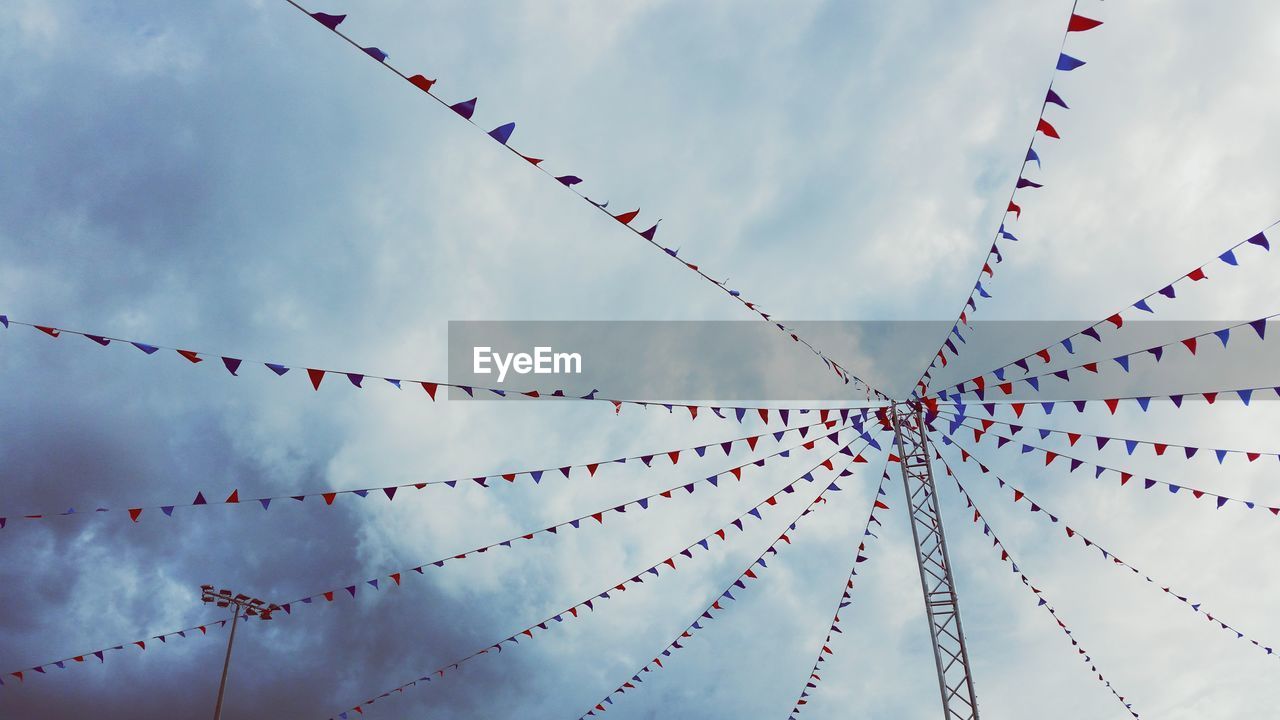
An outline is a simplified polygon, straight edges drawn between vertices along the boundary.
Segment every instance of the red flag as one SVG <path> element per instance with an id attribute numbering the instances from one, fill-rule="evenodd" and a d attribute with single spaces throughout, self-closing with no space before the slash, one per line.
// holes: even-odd
<path id="1" fill-rule="evenodd" d="M 436 383 L 426 382 L 421 382 L 422 387 L 433 401 L 436 399 L 436 393 L 438 389 L 438 385 Z M 314 384 L 318 387 L 319 381 L 313 379 Z M 315 371 L 309 371 L 310 373 Z"/>
<path id="2" fill-rule="evenodd" d="M 336 497 L 336 492 L 329 492 L 327 493 L 322 493 L 322 496 L 327 506 L 328 505 L 332 505 Z"/>
<path id="3" fill-rule="evenodd" d="M 430 94 L 431 89 L 435 82 L 435 80 L 424 78 L 426 77 L 420 74 L 416 74 L 408 78 L 409 82 L 420 89 Z"/>
<path id="4" fill-rule="evenodd" d="M 624 224 L 628 224 L 639 215 L 639 209 L 627 212 L 614 216 L 615 219 Z"/>
<path id="5" fill-rule="evenodd" d="M 1095 28 L 1103 24 L 1102 22 L 1073 13 L 1070 19 L 1067 32 L 1084 32 Z"/>
<path id="6" fill-rule="evenodd" d="M 1060 140 L 1060 136 L 1056 130 L 1052 125 L 1042 118 L 1041 118 L 1038 123 L 1036 131 L 1042 133 L 1047 136 Z"/>
<path id="7" fill-rule="evenodd" d="M 128 511 L 129 516 L 133 522 L 137 522 L 138 518 L 142 512 L 142 508 L 130 508 Z"/>
<path id="8" fill-rule="evenodd" d="M 1017 205 L 1014 202 L 1010 201 L 1007 208 L 1006 212 L 1013 212 L 1018 219 L 1020 219 L 1021 208 Z M 945 357 L 941 357 L 944 366 L 946 365 L 946 361 Z"/>
<path id="9" fill-rule="evenodd" d="M 35 328 L 45 333 L 54 338 L 58 338 L 61 332 L 59 329 L 44 326 L 40 326 L 35 326 Z"/>
<path id="10" fill-rule="evenodd" d="M 239 489 L 235 489 L 228 497 L 225 502 L 228 504 L 239 503 L 238 490 Z"/>
<path id="11" fill-rule="evenodd" d="M 307 372 L 314 389 L 318 391 L 318 389 L 322 381 L 326 371 L 318 369 L 312 369 L 308 368 Z"/>
<path id="12" fill-rule="evenodd" d="M 201 362 L 202 360 L 195 351 L 185 350 L 179 350 L 175 351 L 193 364 Z"/>

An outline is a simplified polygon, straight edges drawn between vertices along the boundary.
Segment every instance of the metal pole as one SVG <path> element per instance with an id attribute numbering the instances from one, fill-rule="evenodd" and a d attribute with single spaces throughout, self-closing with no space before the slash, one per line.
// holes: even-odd
<path id="1" fill-rule="evenodd" d="M 912 529 L 945 720 L 978 720 L 978 709 L 951 568 L 929 455 L 930 450 L 922 408 L 917 403 L 900 403 L 891 407 L 890 411 L 910 513 Z"/>
<path id="2" fill-rule="evenodd" d="M 232 624 L 230 633 L 215 707 L 214 720 L 220 720 L 226 683 L 238 619 L 242 609 L 234 602 L 231 605 L 233 611 Z"/>

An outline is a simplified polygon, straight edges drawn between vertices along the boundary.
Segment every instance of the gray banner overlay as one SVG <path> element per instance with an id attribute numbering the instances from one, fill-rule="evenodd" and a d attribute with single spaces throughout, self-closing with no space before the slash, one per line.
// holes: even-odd
<path id="1" fill-rule="evenodd" d="M 840 321 L 788 322 L 789 326 L 851 372 L 892 397 L 905 398 L 941 343 L 950 336 L 960 356 L 948 352 L 948 365 L 934 368 L 930 389 L 954 391 L 954 385 L 1048 347 L 1050 362 L 1034 355 L 1027 360 L 1028 372 L 1011 365 L 1004 374 L 1013 392 L 1006 395 L 995 376 L 986 375 L 986 401 L 1040 401 L 1199 393 L 1207 391 L 1280 386 L 1280 326 L 1266 326 L 1265 340 L 1244 320 L 1217 321 L 1133 321 L 1100 330 L 1101 342 L 1081 335 L 1071 339 L 1071 353 L 1060 341 L 1091 325 L 1075 321 L 987 321 L 962 329 L 965 343 L 949 335 L 951 323 L 928 321 Z M 605 396 L 621 399 L 699 402 L 865 401 L 867 392 L 854 384 L 844 385 L 811 351 L 758 321 L 453 321 L 448 326 L 449 382 L 468 386 L 582 396 L 594 390 Z M 979 402 L 972 383 L 966 383 L 966 402 Z M 1198 335 L 1194 355 L 1181 341 Z M 1112 358 L 1130 354 L 1128 372 Z M 1038 391 L 1020 379 L 1040 375 Z M 449 397 L 465 400 L 471 396 L 454 388 Z M 1274 400 L 1273 392 L 1258 392 L 1255 400 Z M 1225 345 L 1214 333 L 1230 326 Z M 1097 361 L 1096 373 L 1075 366 Z M 475 399 L 499 399 L 493 393 L 476 393 Z M 1050 374 L 1066 369 L 1069 382 Z M 1159 360 L 1148 349 L 1163 345 Z"/>

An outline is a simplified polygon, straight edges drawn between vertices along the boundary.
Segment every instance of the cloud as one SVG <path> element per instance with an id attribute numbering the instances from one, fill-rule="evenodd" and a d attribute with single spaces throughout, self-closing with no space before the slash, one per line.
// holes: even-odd
<path id="1" fill-rule="evenodd" d="M 68 2 L 19 3 L 0 20 L 6 122 L 0 125 L 0 280 L 9 317 L 284 362 L 433 377 L 445 369 L 448 319 L 747 319 L 703 282 L 624 232 L 284 4 L 261 1 L 181 7 L 151 1 L 95 9 Z M 479 97 L 478 123 L 518 122 L 512 144 L 582 177 L 588 194 L 663 221 L 660 238 L 786 320 L 953 318 L 998 222 L 1068 9 L 1007 1 L 979 7 L 818 3 L 773 8 L 724 3 L 381 4 L 356 10 L 343 29 L 386 50 L 398 65 L 438 78 L 442 98 Z M 301 377 L 222 369 L 13 328 L 1 334 L 0 506 L 6 516 L 76 507 L 80 517 L 11 522 L 0 535 L 0 668 L 16 668 L 221 617 L 196 600 L 206 581 L 274 599 L 299 596 L 459 551 L 725 469 L 727 460 L 683 458 L 678 469 L 610 466 L 597 477 L 336 503 L 200 509 L 132 522 L 88 510 L 214 497 L 373 486 L 628 455 L 743 435 L 736 423 L 572 404 L 438 402 L 389 387 L 312 391 Z M 1276 9 L 1261 1 L 1210 8 L 1191 2 L 1096 7 L 1107 25 L 1074 41 L 1089 63 L 1059 86 L 1073 109 L 1053 116 L 1064 139 L 1046 148 L 1043 178 L 982 317 L 1052 320 L 1100 318 L 1275 220 Z M 485 646 L 683 547 L 804 471 L 799 457 L 736 484 L 582 530 L 450 565 L 391 589 L 239 628 L 227 717 L 323 717 Z M 965 484 L 1112 682 L 1152 718 L 1262 717 L 1279 700 L 1262 653 L 1212 628 L 1150 586 L 1069 547 L 1036 517 L 1012 512 L 984 477 L 965 476 Z M 574 717 L 658 651 L 783 528 L 796 496 L 728 544 L 611 600 L 597 612 L 376 706 L 370 717 Z M 784 712 L 800 689 L 852 558 L 875 468 L 801 526 L 768 574 L 609 716 L 754 717 Z M 1271 606 L 1278 582 L 1257 566 L 1275 520 L 1053 473 L 1002 455 L 996 467 L 1137 565 L 1264 640 L 1280 638 Z M 983 714 L 1110 717 L 1122 712 L 972 527 L 954 493 L 941 489 Z M 892 482 L 889 513 L 808 716 L 936 717 L 938 700 L 899 485 Z M 187 717 L 209 712 L 224 647 L 220 630 L 0 689 L 4 717 Z M 1044 419 L 1049 426 L 1271 450 L 1274 402 L 1252 406 Z M 1265 315 L 1280 276 L 1263 263 L 1226 274 L 1170 306 L 1174 318 Z M 1267 467 L 1113 456 L 1155 476 L 1268 499 Z M 1007 360 L 998 346 L 967 357 L 973 371 Z M 906 369 L 871 365 L 855 373 L 890 378 Z"/>

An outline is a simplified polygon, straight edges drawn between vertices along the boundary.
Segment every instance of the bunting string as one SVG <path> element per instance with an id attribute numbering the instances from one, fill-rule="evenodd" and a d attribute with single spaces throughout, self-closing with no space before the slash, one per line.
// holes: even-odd
<path id="1" fill-rule="evenodd" d="M 1231 246 L 1214 259 L 1200 265 L 1160 288 L 1143 296 L 1133 303 L 1053 344 L 1040 348 L 1013 361 L 937 393 L 938 397 L 945 397 L 947 390 L 954 389 L 958 391 L 966 383 L 979 383 L 987 376 L 991 376 L 996 382 L 1005 383 L 1006 372 L 1012 368 L 1018 368 L 1025 374 L 1030 373 L 1030 361 L 1037 358 L 1045 365 L 1050 364 L 1055 348 L 1059 347 L 1070 355 L 1075 354 L 1074 343 L 1085 337 L 1101 344 L 1103 332 L 1118 330 L 1124 325 L 1126 313 L 1135 310 L 1154 315 L 1155 311 L 1150 303 L 1160 298 L 1177 299 L 1177 286 L 1210 279 L 1209 271 L 1218 267 L 1218 263 L 1230 267 L 1238 267 L 1240 260 L 1236 252 L 1250 245 L 1262 248 L 1263 252 L 1269 252 L 1271 246 L 1265 233 L 1280 223 L 1276 221 L 1254 235 Z"/>
<path id="2" fill-rule="evenodd" d="M 1187 399 L 1201 399 L 1211 406 L 1223 396 L 1235 396 L 1243 405 L 1248 406 L 1255 399 L 1255 392 L 1271 392 L 1280 399 L 1280 385 L 1276 386 L 1258 386 L 1243 388 L 1209 390 L 1163 395 L 1137 395 L 1088 400 L 1080 399 L 1057 401 L 1020 402 L 1000 401 L 984 401 L 973 405 L 981 408 L 988 416 L 995 417 L 997 407 L 1006 407 L 1012 410 L 1016 416 L 1020 418 L 1028 406 L 1039 407 L 1046 416 L 1052 414 L 1058 404 L 1069 404 L 1075 408 L 1078 413 L 1083 413 L 1090 402 L 1096 405 L 1102 402 L 1113 416 L 1122 402 L 1134 402 L 1144 413 L 1149 410 L 1152 400 L 1168 400 L 1179 410 Z M 957 414 L 967 416 L 969 405 L 964 404 L 962 398 L 943 404 L 954 408 Z"/>
<path id="3" fill-rule="evenodd" d="M 1012 485 L 977 460 L 970 451 L 961 457 L 964 462 L 971 460 L 978 464 L 984 475 L 990 474 L 1000 490 L 1009 490 L 1015 507 L 1025 499 L 1030 513 L 1039 514 L 1054 524 L 1062 524 L 1066 538 L 1079 540 L 1084 547 L 1096 550 L 1101 558 L 1116 567 L 1120 567 L 1143 579 L 1148 583 L 1157 587 L 1211 623 L 1218 625 L 1220 629 L 1232 633 L 1239 640 L 1246 640 L 1270 656 L 1275 656 L 1274 648 L 1250 637 L 1236 628 L 1226 623 L 1204 608 L 1202 603 L 1192 601 L 1188 596 L 1175 591 L 1171 587 L 1158 582 L 1085 535 L 1077 529 L 1067 524 L 1064 518 L 1054 513 L 1042 504 L 1032 498 L 1024 491 Z M 958 441 L 953 438 L 955 446 L 962 450 L 968 450 Z"/>
<path id="4" fill-rule="evenodd" d="M 194 633 L 204 636 L 212 629 L 224 627 L 227 621 L 223 619 L 168 632 L 146 638 L 83 653 L 10 672 L 0 677 L 0 686 L 4 686 L 6 677 L 23 682 L 34 674 L 45 675 L 51 668 L 64 669 L 85 663 L 89 657 L 104 663 L 108 653 L 136 648 L 145 652 L 148 641 L 158 641 L 164 645 L 174 638 L 185 638 Z M 795 492 L 794 483 L 801 479 L 813 482 L 812 472 L 826 464 L 820 463 L 809 472 L 785 486 L 720 528 L 628 580 L 614 585 L 611 590 L 624 591 L 627 583 L 637 584 L 645 582 L 640 575 L 649 574 L 657 575 L 660 567 L 667 566 L 674 570 L 676 557 L 682 556 L 691 560 L 697 547 L 711 552 L 711 538 L 727 540 L 727 528 L 731 526 L 742 530 L 745 518 L 749 516 L 760 519 L 762 513 L 775 506 L 779 496 Z M 356 593 L 353 585 L 339 590 L 328 591 L 281 605 L 287 617 L 298 603 L 308 604 L 321 597 L 331 602 L 335 596 L 344 591 L 354 598 Z M 426 567 L 441 567 L 446 560 L 456 560 L 458 555 L 425 564 L 408 571 L 391 573 L 388 577 L 396 587 L 401 584 L 404 575 L 411 571 L 422 575 Z M 610 598 L 608 590 L 573 606 L 562 614 L 577 617 L 580 608 L 584 606 L 589 610 L 593 609 L 593 601 Z M 506 639 L 501 642 L 518 642 L 519 635 L 531 635 L 534 629 L 545 629 L 550 621 L 560 622 L 564 619 L 559 614 Z M 516 538 L 507 541 L 469 551 L 463 555 L 483 552 L 491 547 L 509 546 Z M 374 578 L 365 583 L 376 590 L 387 585 Z M 530 539 L 529 534 L 519 539 Z M 461 661 L 450 666 L 456 668 Z M 500 651 L 500 645 L 493 647 Z M 837 451 L 831 457 L 841 453 Z"/>
<path id="5" fill-rule="evenodd" d="M 727 458 L 736 449 L 747 447 L 753 453 L 762 437 L 779 443 L 790 433 L 796 433 L 804 440 L 815 427 L 830 430 L 838 424 L 834 418 L 817 423 L 696 446 L 600 461 L 527 470 L 511 471 L 461 478 L 434 480 L 343 490 L 330 489 L 298 494 L 241 498 L 238 488 L 232 490 L 224 501 L 210 503 L 202 491 L 198 491 L 192 502 L 153 506 L 140 505 L 127 508 L 127 516 L 136 524 L 145 513 L 149 517 L 158 511 L 165 517 L 172 517 L 174 509 L 215 505 L 260 505 L 265 512 L 273 502 L 284 500 L 303 502 L 309 499 L 322 499 L 325 506 L 332 506 L 339 497 L 350 496 L 365 500 L 371 493 L 376 497 L 380 494 L 392 503 L 399 491 L 410 489 L 423 490 L 430 486 L 442 485 L 450 489 L 474 484 L 487 489 L 493 487 L 489 482 L 513 484 L 524 476 L 539 485 L 544 474 L 559 474 L 568 479 L 573 471 L 585 472 L 588 477 L 594 477 L 599 469 L 611 465 L 639 461 L 646 469 L 652 468 L 655 459 L 676 467 L 682 455 L 693 453 L 704 458 L 708 450 L 718 446 Z M 110 508 L 98 507 L 90 513 L 78 512 L 73 508 L 57 513 L 24 514 L 16 517 L 28 520 L 42 520 L 51 518 L 93 515 L 110 512 Z M 861 428 L 866 416 L 866 410 L 852 416 L 852 424 L 840 429 Z M 773 454 L 787 457 L 789 452 L 798 448 L 813 450 L 813 442 L 807 442 Z M 6 527 L 8 518 L 0 515 L 0 530 Z"/>
<path id="6" fill-rule="evenodd" d="M 517 125 L 513 122 L 508 122 L 487 132 L 472 119 L 478 102 L 477 98 L 451 103 L 432 92 L 437 81 L 418 74 L 410 76 L 387 61 L 388 54 L 377 47 L 364 47 L 337 28 L 348 16 L 309 11 L 294 0 L 284 0 L 297 9 L 310 17 L 388 70 L 426 94 L 441 106 L 448 109 L 530 166 L 592 207 L 623 226 L 629 231 L 714 286 L 757 316 L 805 347 L 817 357 L 846 384 L 852 381 L 867 391 L 867 397 L 888 398 L 839 364 L 787 326 L 773 318 L 755 303 L 745 299 L 739 290 L 730 287 L 727 280 L 716 280 L 698 265 L 679 256 L 680 249 L 668 248 L 655 240 L 661 218 L 643 231 L 631 224 L 639 215 L 639 209 L 616 214 L 607 208 L 608 202 L 597 202 L 583 194 L 575 187 L 583 182 L 582 178 L 572 174 L 556 175 L 541 166 L 545 159 L 525 155 L 508 143 Z"/>
<path id="7" fill-rule="evenodd" d="M 1250 464 L 1263 457 L 1271 457 L 1280 460 L 1280 453 L 1251 450 L 1220 448 L 1208 448 L 1165 442 L 1106 436 L 1083 432 L 1043 428 L 1005 422 L 987 418 L 974 418 L 981 425 L 983 433 L 996 425 L 1008 428 L 1011 435 L 1016 437 L 1023 429 L 1037 433 L 1042 441 L 1054 435 L 1067 438 L 1069 446 L 1074 447 L 1083 438 L 1093 439 L 1098 451 L 1104 450 L 1111 442 L 1122 443 L 1128 455 L 1132 456 L 1138 447 L 1150 447 L 1156 457 L 1164 456 L 1169 449 L 1181 450 L 1185 460 L 1191 460 L 1202 450 L 1206 450 L 1214 455 L 1220 465 L 1230 456 L 1243 456 Z M 952 423 L 950 434 L 954 434 L 964 417 L 948 412 L 944 412 L 939 415 Z"/>
<path id="8" fill-rule="evenodd" d="M 1067 473 L 1070 474 L 1087 465 L 1092 465 L 1094 472 L 1094 478 L 1098 479 L 1107 473 L 1114 473 L 1118 478 L 1122 487 L 1129 486 L 1130 481 L 1135 479 L 1134 473 L 1123 469 L 1089 462 L 1082 459 L 1030 444 L 962 423 L 961 426 L 974 431 L 974 442 L 983 442 L 989 436 L 995 439 L 997 448 L 1002 448 L 1009 444 L 1016 444 L 1023 455 L 1032 454 L 1043 455 L 1045 468 L 1052 465 L 1061 458 L 1068 466 Z M 1158 486 L 1165 488 L 1172 494 L 1178 494 L 1185 489 L 1196 500 L 1207 498 L 1214 502 L 1217 510 L 1229 504 L 1239 505 L 1248 510 L 1253 510 L 1260 506 L 1257 502 L 1216 493 L 1194 487 L 1176 484 L 1150 478 L 1140 478 L 1144 490 L 1150 490 Z M 1280 507 L 1269 507 L 1264 504 L 1260 505 L 1276 516 L 1280 516 Z M 944 444 L 951 444 L 950 434 L 944 434 L 943 439 Z M 968 453 L 961 448 L 962 457 Z"/>
<path id="9" fill-rule="evenodd" d="M 533 639 L 538 631 L 546 631 L 558 624 L 577 618 L 584 612 L 595 612 L 595 602 L 610 600 L 612 593 L 626 591 L 629 586 L 643 584 L 645 576 L 661 577 L 663 568 L 675 571 L 678 556 L 691 560 L 698 548 L 710 553 L 713 539 L 728 542 L 728 528 L 735 527 L 742 533 L 746 517 L 759 517 L 754 511 L 762 511 L 775 505 L 780 495 L 794 492 L 796 484 L 802 480 L 812 483 L 817 479 L 813 473 L 826 466 L 820 462 L 806 474 L 796 478 L 746 512 L 695 542 L 638 572 L 611 584 L 603 590 L 559 612 L 460 659 L 453 661 L 419 677 L 368 699 L 335 715 L 338 720 L 350 720 L 353 714 L 362 715 L 366 707 L 393 695 L 442 678 L 447 673 L 458 670 L 463 664 L 491 652 L 501 653 L 505 644 L 518 645 L 521 638 Z M 853 474 L 846 465 L 835 477 L 845 477 Z"/>
<path id="10" fill-rule="evenodd" d="M 567 394 L 563 389 L 544 394 L 537 390 L 521 391 L 426 380 L 411 380 L 371 374 L 294 366 L 143 342 L 15 320 L 0 314 L 0 324 L 5 330 L 15 325 L 32 328 L 55 340 L 67 334 L 83 337 L 104 348 L 112 344 L 131 345 L 149 357 L 163 351 L 175 353 L 191 365 L 197 365 L 210 358 L 218 358 L 225 369 L 237 378 L 245 363 L 264 366 L 275 378 L 282 378 L 292 370 L 304 370 L 310 384 L 317 392 L 326 377 L 344 377 L 354 388 L 363 389 L 367 381 L 379 381 L 396 389 L 403 389 L 404 385 L 420 386 L 431 400 L 436 401 L 439 388 L 457 388 L 473 398 L 478 393 L 488 397 L 553 400 L 585 400 L 612 403 L 616 415 L 624 406 L 665 408 L 670 414 L 680 407 L 688 412 L 691 420 L 697 420 L 700 410 L 706 410 L 720 419 L 736 419 L 740 424 L 747 416 L 758 416 L 766 426 L 772 417 L 788 425 L 791 413 L 806 414 L 816 411 L 839 412 L 846 418 L 852 407 L 828 408 L 729 407 L 697 404 L 673 403 L 603 397 L 595 389 L 584 395 Z"/>
<path id="11" fill-rule="evenodd" d="M 656 655 L 627 680 L 606 695 L 579 718 L 580 720 L 605 714 L 618 698 L 629 690 L 636 690 L 644 680 L 642 676 L 664 668 L 663 659 L 684 648 L 682 641 L 687 641 L 718 616 L 712 613 L 725 611 L 727 604 L 738 599 L 732 594 L 735 589 L 745 592 L 747 588 L 746 581 L 758 579 L 759 574 L 768 568 L 765 557 L 778 555 L 782 543 L 791 544 L 790 533 L 794 532 L 801 520 L 827 501 L 825 493 L 840 491 L 840 487 L 834 481 L 820 492 L 814 498 L 768 546 L 758 557 L 747 565 L 742 572 L 713 599 L 709 605 Z M 878 492 L 871 512 L 873 515 L 877 505 L 882 505 Z"/>
<path id="12" fill-rule="evenodd" d="M 820 647 L 813 665 L 804 685 L 791 710 L 788 720 L 796 720 L 809 701 L 810 697 L 822 680 L 819 670 L 828 657 L 834 655 L 834 635 L 843 633 L 840 614 L 851 602 L 859 565 L 869 560 L 867 553 L 867 538 L 879 539 L 872 531 L 872 524 L 883 525 L 875 515 L 875 510 L 890 510 L 889 506 L 881 499 L 886 496 L 885 485 L 890 479 L 886 468 L 882 473 L 881 480 L 859 544 L 850 572 L 847 577 L 826 635 Z"/>
<path id="13" fill-rule="evenodd" d="M 1004 261 L 1000 245 L 1001 240 L 1018 241 L 1017 237 L 1006 228 L 1011 214 L 1020 223 L 1022 208 L 1015 202 L 1019 191 L 1040 189 L 1044 184 L 1025 178 L 1029 163 L 1035 161 L 1038 170 L 1042 169 L 1041 159 L 1036 149 L 1036 141 L 1041 134 L 1046 138 L 1061 139 L 1060 133 L 1044 118 L 1049 105 L 1053 104 L 1065 110 L 1070 108 L 1054 88 L 1054 83 L 1060 72 L 1071 72 L 1087 63 L 1065 53 L 1067 39 L 1073 32 L 1084 32 L 1100 26 L 1102 22 L 1076 14 L 1078 0 L 1072 6 L 1070 17 L 1061 42 L 1057 61 L 1038 115 L 1038 121 L 1027 144 L 1018 175 L 990 247 L 967 299 L 946 338 L 915 385 L 912 397 L 918 397 L 926 393 L 935 368 L 940 362 L 944 368 L 948 364 L 947 350 L 953 359 L 959 355 L 959 349 L 952 339 L 953 335 L 962 345 L 965 341 L 960 331 L 962 325 L 969 328 L 970 313 L 977 313 L 977 298 L 988 299 L 992 296 L 983 285 L 984 275 L 989 282 L 994 279 L 994 266 Z"/>
<path id="14" fill-rule="evenodd" d="M 63 670 L 86 663 L 91 658 L 99 660 L 100 664 L 105 663 L 108 654 L 137 648 L 139 652 L 146 652 L 149 640 L 154 650 L 156 641 L 164 645 L 175 638 L 200 637 L 206 636 L 211 629 L 224 627 L 227 621 L 223 619 L 168 632 L 120 644 L 93 650 L 37 665 L 9 672 L 0 677 L 0 687 L 5 685 L 5 678 L 10 678 L 10 684 L 15 678 L 19 683 L 23 683 L 34 674 L 45 675 L 51 669 Z"/>
<path id="15" fill-rule="evenodd" d="M 1280 317 L 1279 312 L 1255 320 L 1231 324 L 1220 328 L 1193 335 L 1189 337 L 1160 344 L 1149 348 L 1119 355 L 1111 359 L 1127 374 L 1131 371 L 1132 360 L 1150 355 L 1158 365 L 1167 350 L 1181 348 L 1196 358 L 1202 340 L 1210 342 L 1209 338 L 1216 338 L 1226 351 L 1232 330 L 1248 327 L 1252 329 L 1260 341 L 1264 341 L 1268 322 Z M 1056 379 L 1068 384 L 1071 380 L 1071 371 L 1083 371 L 1098 376 L 1103 361 L 1094 361 L 1025 377 L 1014 380 L 1003 380 L 996 386 L 1006 396 L 1013 394 L 1015 383 L 1023 384 L 1038 393 L 1042 379 Z M 985 376 L 979 375 L 969 381 L 961 382 L 938 396 L 952 401 L 960 395 L 973 394 L 980 400 L 984 399 L 987 386 Z M 1113 323 L 1117 328 L 1123 324 L 1123 319 L 1117 314 Z M 1082 374 L 1077 372 L 1077 380 Z M 965 387 L 971 383 L 972 389 Z"/>
<path id="16" fill-rule="evenodd" d="M 674 499 L 682 490 L 685 495 L 692 495 L 701 484 L 718 489 L 721 478 L 741 482 L 744 469 L 765 466 L 766 457 L 707 477 L 603 508 L 538 529 L 410 567 L 383 574 L 374 578 L 332 588 L 280 604 L 287 615 L 297 606 L 323 601 L 329 603 L 345 594 L 355 599 L 359 590 L 367 586 L 376 591 L 388 585 L 388 580 L 399 588 L 404 577 L 414 573 L 423 576 L 425 569 L 442 567 L 447 563 L 454 563 L 500 548 L 513 548 L 514 543 L 533 540 L 537 537 L 552 535 L 558 536 L 562 531 L 579 530 L 584 523 L 602 525 L 610 515 L 626 514 L 629 510 L 646 512 L 654 502 Z M 825 437 L 838 448 L 800 477 L 807 482 L 813 482 L 813 475 L 818 469 L 833 470 L 835 456 L 842 454 L 850 455 L 852 463 L 867 463 L 863 453 L 850 450 L 850 445 L 857 439 L 841 444 L 839 435 L 845 428 L 831 433 Z M 760 519 L 761 507 L 772 507 L 782 495 L 794 492 L 794 483 L 788 483 L 730 523 L 741 530 L 743 518 L 748 515 Z M 775 453 L 767 457 L 783 456 L 795 448 Z M 874 441 L 863 432 L 862 436 L 869 443 Z M 811 448 L 814 440 L 804 444 L 807 449 Z"/>
<path id="17" fill-rule="evenodd" d="M 1012 572 L 1017 575 L 1022 584 L 1035 595 L 1038 607 L 1044 608 L 1052 617 L 1060 630 L 1064 633 L 1082 660 L 1089 668 L 1091 672 L 1124 707 L 1133 718 L 1138 719 L 1139 715 L 1125 697 L 1119 694 L 1108 679 L 1101 673 L 1092 657 L 1076 638 L 1074 633 L 1060 617 L 1041 589 L 1036 586 L 1020 568 L 987 520 L 942 455 L 935 448 L 934 455 L 943 465 L 946 473 L 955 483 L 958 491 L 964 499 L 967 507 L 973 511 L 972 521 L 975 526 L 981 524 L 983 534 L 992 539 L 992 547 L 1000 551 L 1001 561 L 1009 564 Z"/>

